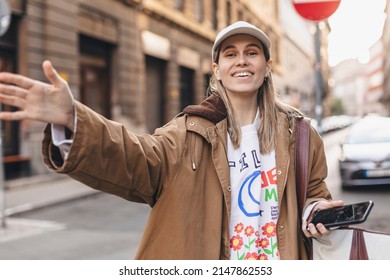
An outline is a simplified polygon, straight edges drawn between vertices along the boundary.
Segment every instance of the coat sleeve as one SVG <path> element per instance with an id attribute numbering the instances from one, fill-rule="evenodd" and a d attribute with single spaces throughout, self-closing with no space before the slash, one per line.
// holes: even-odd
<path id="1" fill-rule="evenodd" d="M 165 182 L 170 181 L 177 169 L 185 137 L 185 127 L 180 127 L 178 122 L 174 120 L 159 130 L 159 134 L 149 135 L 137 135 L 128 131 L 123 125 L 106 119 L 80 103 L 76 101 L 77 119 L 77 129 L 67 158 L 64 162 L 58 148 L 52 143 L 50 125 L 45 128 L 42 150 L 44 163 L 52 170 L 58 173 L 66 174 L 75 179 L 95 189 L 110 193 L 131 201 L 146 203 L 153 206 L 161 192 Z"/>

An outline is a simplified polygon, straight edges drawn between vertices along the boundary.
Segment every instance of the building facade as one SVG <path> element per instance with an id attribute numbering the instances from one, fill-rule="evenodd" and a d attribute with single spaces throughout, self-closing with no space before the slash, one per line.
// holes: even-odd
<path id="1" fill-rule="evenodd" d="M 382 32 L 382 36 L 369 47 L 369 58 L 367 62 L 363 63 L 358 59 L 352 59 L 346 60 L 333 67 L 332 74 L 334 83 L 333 92 L 333 96 L 341 100 L 346 114 L 360 117 L 371 114 L 386 116 L 390 116 L 390 62 L 388 55 L 390 52 L 390 38 L 389 1 L 385 9 L 387 15 Z"/>
<path id="2" fill-rule="evenodd" d="M 281 70 L 277 82 L 278 91 L 284 101 L 300 109 L 307 115 L 313 118 L 316 116 L 315 111 L 316 100 L 314 68 L 315 70 L 315 44 L 314 40 L 315 27 L 315 23 L 301 17 L 295 10 L 291 0 L 278 0 L 279 6 L 279 13 L 281 33 L 280 39 L 281 43 L 281 57 L 280 62 Z M 328 84 L 329 74 L 327 47 L 327 37 L 330 31 L 330 27 L 327 21 L 319 22 L 320 30 L 320 48 L 321 64 L 323 104 L 326 105 L 326 100 L 329 90 Z"/>
<path id="3" fill-rule="evenodd" d="M 386 110 L 382 102 L 384 93 L 383 88 L 383 84 L 384 72 L 383 68 L 384 64 L 384 52 L 383 43 L 382 39 L 378 39 L 369 49 L 370 58 L 367 64 L 366 73 L 368 87 L 365 95 L 364 106 L 365 115 L 368 114 L 373 114 L 386 115 Z"/>
<path id="4" fill-rule="evenodd" d="M 130 129 L 139 132 L 153 132 L 155 128 L 167 122 L 188 104 L 201 102 L 204 98 L 211 71 L 211 47 L 217 31 L 236 20 L 245 20 L 260 27 L 269 35 L 272 42 L 271 54 L 274 61 L 275 74 L 280 73 L 280 32 L 278 22 L 278 6 L 276 1 L 266 0 L 249 1 L 225 0 L 82 0 L 8 0 L 12 10 L 12 20 L 10 29 L 0 40 L 0 70 L 16 72 L 38 80 L 46 81 L 42 71 L 42 62 L 46 59 L 50 59 L 63 78 L 67 80 L 75 98 L 108 118 L 121 122 Z M 41 147 L 42 131 L 45 124 L 29 121 L 5 122 L 3 127 L 5 176 L 9 180 L 21 177 L 48 173 L 41 160 Z M 3 108 L 11 111 L 15 108 Z"/>
<path id="5" fill-rule="evenodd" d="M 362 117 L 366 115 L 373 114 L 387 116 L 388 112 L 382 101 L 384 98 L 384 89 L 383 82 L 385 73 L 383 68 L 384 54 L 383 41 L 380 39 L 369 48 L 370 59 L 365 63 L 360 62 L 359 59 L 349 59 L 344 61 L 333 67 L 332 72 L 334 84 L 333 91 L 333 97 L 341 100 L 346 115 Z"/>
<path id="6" fill-rule="evenodd" d="M 333 98 L 340 100 L 345 114 L 351 116 L 356 116 L 360 117 L 364 115 L 365 111 L 364 107 L 365 103 L 365 97 L 367 92 L 368 86 L 366 69 L 366 65 L 359 62 L 358 59 L 349 59 L 341 62 L 332 68 L 332 75 L 334 83 L 332 95 Z"/>
<path id="7" fill-rule="evenodd" d="M 280 78 L 277 82 L 278 90 L 284 100 L 294 106 L 299 107 L 308 114 L 314 116 L 311 111 L 315 102 L 312 97 L 314 92 L 314 82 L 313 67 L 315 59 L 314 52 L 314 43 L 313 34 L 309 33 L 311 24 L 308 20 L 304 20 L 298 13 L 296 13 L 290 0 L 279 0 L 280 6 L 280 24 L 282 28 L 282 34 L 281 39 L 283 46 L 281 53 L 282 69 Z M 307 32 L 302 32 L 303 29 Z"/>
<path id="8" fill-rule="evenodd" d="M 77 0 L 9 0 L 12 12 L 11 26 L 5 35 L 0 38 L 0 70 L 19 73 L 46 82 L 42 69 L 42 61 L 50 59 L 63 78 L 67 80 L 75 98 L 106 117 L 122 123 L 129 129 L 138 133 L 150 133 L 171 119 L 187 105 L 200 103 L 205 97 L 211 71 L 211 48 L 217 31 L 238 20 L 245 20 L 263 29 L 272 40 L 271 55 L 276 88 L 282 99 L 313 117 L 315 104 L 314 63 L 313 24 L 299 17 L 288 0 Z M 8 181 L 22 177 L 49 174 L 41 159 L 41 146 L 42 134 L 45 124 L 32 121 L 4 122 L 2 127 L 5 175 Z M 325 21 L 322 25 L 321 53 L 323 72 L 324 99 L 328 91 L 327 43 L 326 38 L 330 30 Z M 4 110 L 17 110 L 6 105 Z"/>

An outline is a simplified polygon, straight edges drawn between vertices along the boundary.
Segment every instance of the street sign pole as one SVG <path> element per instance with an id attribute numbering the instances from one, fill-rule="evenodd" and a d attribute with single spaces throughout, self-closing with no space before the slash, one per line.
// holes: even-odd
<path id="1" fill-rule="evenodd" d="M 315 55 L 315 93 L 316 99 L 315 112 L 317 123 L 317 127 L 321 130 L 321 126 L 323 114 L 323 106 L 322 102 L 323 90 L 323 82 L 321 62 L 321 37 L 320 22 L 327 19 L 330 16 L 336 11 L 341 1 L 342 0 L 292 0 L 293 5 L 298 14 L 307 20 L 313 21 L 315 24 L 315 28 L 316 30 L 314 35 Z"/>
<path id="2" fill-rule="evenodd" d="M 5 202 L 5 189 L 4 170 L 3 147 L 3 136 L 2 123 L 0 120 L 0 218 L 1 228 L 6 228 Z M 0 0 L 0 37 L 3 36 L 7 32 L 11 22 L 11 11 L 8 2 L 5 0 Z M 0 111 L 3 109 L 0 103 Z"/>
<path id="3" fill-rule="evenodd" d="M 3 152 L 3 143 L 2 139 L 3 139 L 2 127 L 2 123 L 0 120 L 0 161 L 1 159 L 0 166 L 0 206 L 1 224 L 1 228 L 6 228 L 5 206 L 5 189 L 4 182 L 5 184 L 4 175 L 4 171 Z M 0 106 L 0 112 L 1 110 L 1 104 Z"/>
<path id="4" fill-rule="evenodd" d="M 323 106 L 322 102 L 323 90 L 323 80 L 321 62 L 321 32 L 320 27 L 318 22 L 315 23 L 316 30 L 314 35 L 315 53 L 315 86 L 316 100 L 315 111 L 317 123 L 317 127 L 321 130 L 319 131 L 322 132 L 321 128 L 323 113 Z"/>

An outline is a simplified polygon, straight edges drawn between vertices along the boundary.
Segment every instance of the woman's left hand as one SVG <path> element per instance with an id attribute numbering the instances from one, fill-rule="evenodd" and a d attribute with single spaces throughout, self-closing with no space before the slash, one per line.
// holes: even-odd
<path id="1" fill-rule="evenodd" d="M 317 210 L 321 210 L 323 209 L 339 207 L 344 205 L 344 203 L 341 199 L 336 201 L 321 201 L 314 206 L 307 220 L 303 220 L 302 223 L 302 230 L 304 233 L 306 237 L 320 238 L 320 237 L 324 235 L 328 235 L 331 231 L 332 230 L 327 229 L 323 224 L 319 223 L 315 225 L 306 221 L 311 221 L 312 214 Z"/>

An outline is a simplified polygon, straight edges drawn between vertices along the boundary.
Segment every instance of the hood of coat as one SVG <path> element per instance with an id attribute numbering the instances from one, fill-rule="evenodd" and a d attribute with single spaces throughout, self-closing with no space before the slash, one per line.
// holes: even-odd
<path id="1" fill-rule="evenodd" d="M 183 111 L 184 114 L 199 116 L 204 118 L 216 124 L 218 123 L 227 117 L 227 110 L 225 105 L 219 95 L 214 93 L 204 100 L 201 104 L 197 105 L 190 105 L 186 107 Z"/>

